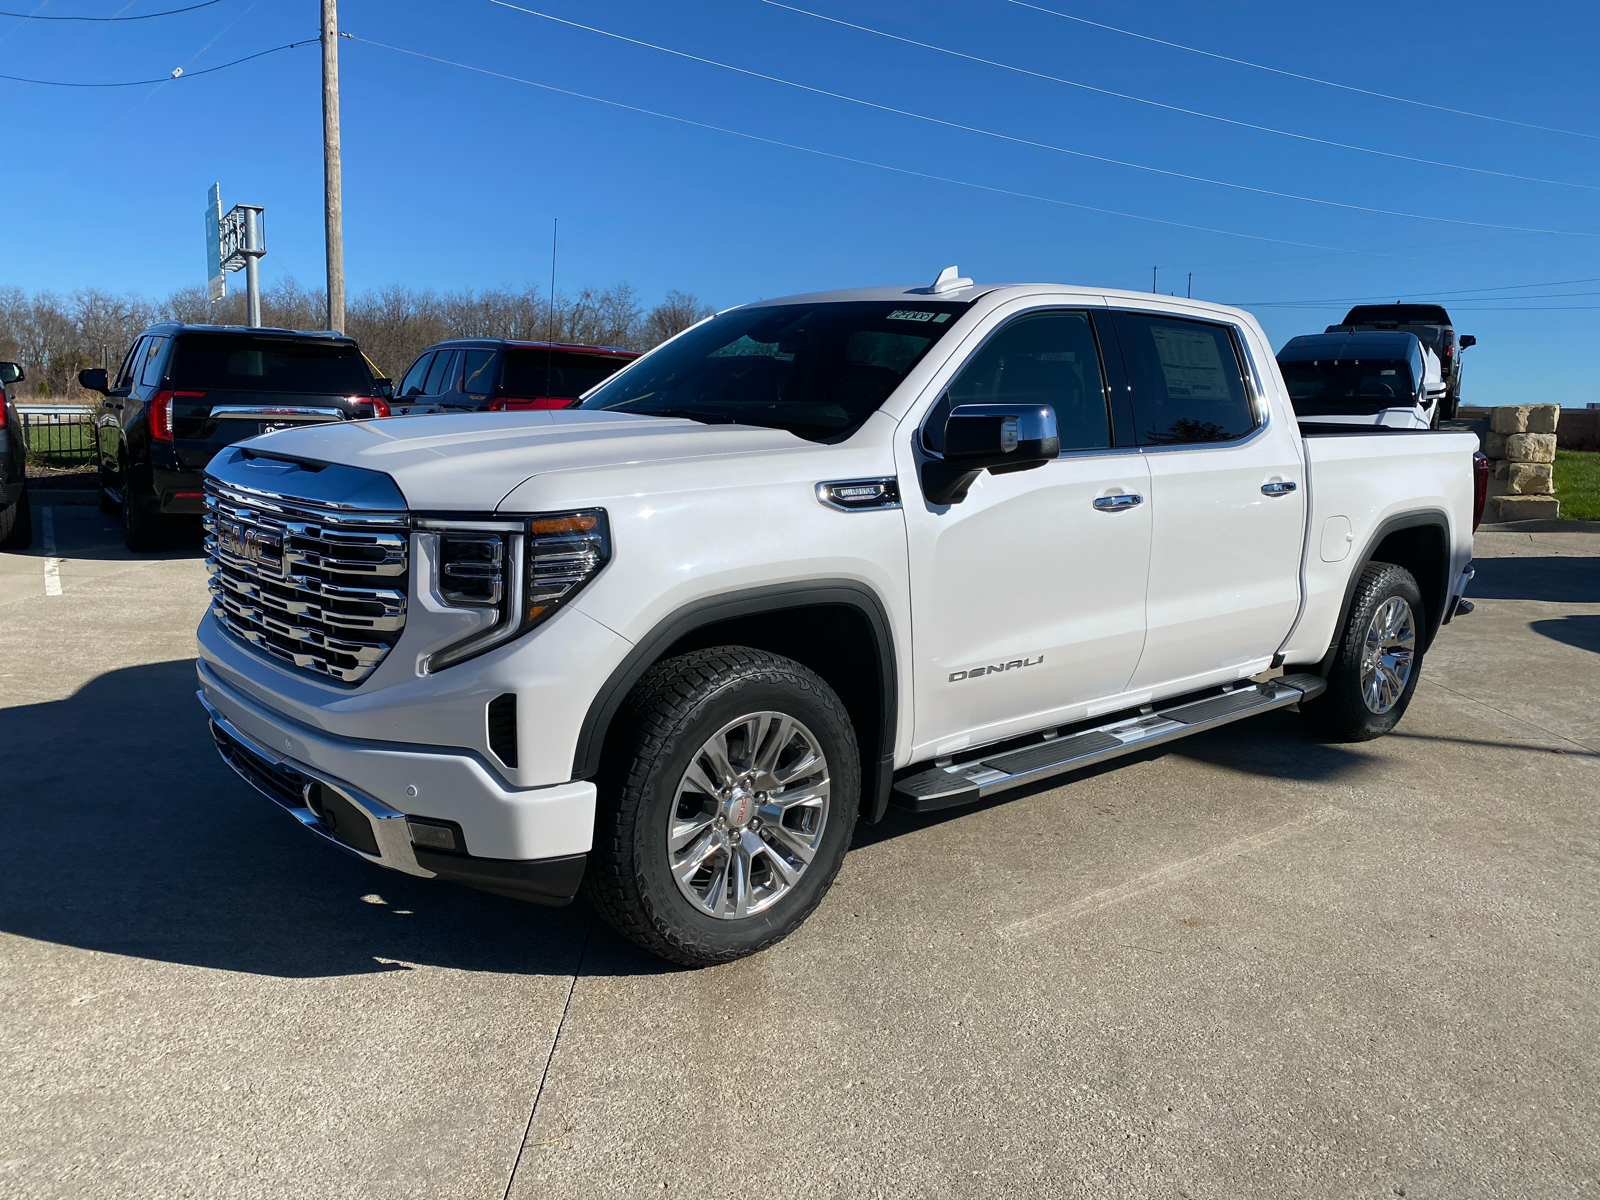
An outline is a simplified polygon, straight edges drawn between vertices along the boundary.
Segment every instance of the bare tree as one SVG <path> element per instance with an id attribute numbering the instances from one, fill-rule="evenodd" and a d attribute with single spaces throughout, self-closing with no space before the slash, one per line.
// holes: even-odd
<path id="1" fill-rule="evenodd" d="M 673 289 L 668 291 L 665 300 L 653 308 L 645 318 L 645 333 L 651 345 L 657 344 L 674 336 L 712 314 L 713 310 L 693 295 Z"/>

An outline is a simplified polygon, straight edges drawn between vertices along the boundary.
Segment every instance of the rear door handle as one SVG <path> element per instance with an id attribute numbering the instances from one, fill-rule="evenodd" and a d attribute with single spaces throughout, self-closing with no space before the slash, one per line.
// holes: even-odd
<path id="1" fill-rule="evenodd" d="M 1271 496 L 1278 496 L 1290 494 L 1296 490 L 1296 483 L 1292 481 L 1276 481 L 1262 485 L 1261 493 Z"/>
<path id="2" fill-rule="evenodd" d="M 1120 511 L 1130 509 L 1141 504 L 1143 500 L 1143 496 L 1136 494 L 1119 494 L 1099 497 L 1093 500 L 1093 506 L 1102 511 Z"/>

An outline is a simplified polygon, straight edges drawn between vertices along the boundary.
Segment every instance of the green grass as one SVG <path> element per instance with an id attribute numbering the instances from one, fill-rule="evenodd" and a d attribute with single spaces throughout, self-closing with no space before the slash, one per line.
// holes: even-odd
<path id="1" fill-rule="evenodd" d="M 94 440 L 92 427 L 80 423 L 68 424 L 30 424 L 27 433 L 28 459 L 40 465 L 60 466 L 85 461 L 93 456 Z"/>
<path id="2" fill-rule="evenodd" d="M 1600 520 L 1600 452 L 1590 451 L 1557 450 L 1554 468 L 1554 484 L 1559 501 L 1561 518 L 1575 520 Z"/>

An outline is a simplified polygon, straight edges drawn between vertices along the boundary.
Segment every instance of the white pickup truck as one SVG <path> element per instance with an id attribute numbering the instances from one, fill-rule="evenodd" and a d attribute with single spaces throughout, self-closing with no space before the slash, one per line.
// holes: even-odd
<path id="1" fill-rule="evenodd" d="M 579 889 L 625 936 L 680 964 L 725 962 L 786 937 L 825 896 L 860 820 L 878 821 L 892 802 L 921 812 L 955 805 L 1294 704 L 1319 736 L 1350 740 L 1385 734 L 1407 709 L 1430 641 L 1463 605 L 1483 487 L 1472 434 L 1298 425 L 1266 338 L 1248 313 L 1200 302 L 1056 285 L 976 286 L 949 269 L 930 287 L 840 291 L 758 302 L 709 318 L 605 380 L 571 410 L 380 419 L 283 431 L 228 447 L 207 469 L 208 555 L 214 601 L 199 630 L 199 694 L 226 762 L 311 829 L 374 864 L 545 903 L 566 903 Z"/>

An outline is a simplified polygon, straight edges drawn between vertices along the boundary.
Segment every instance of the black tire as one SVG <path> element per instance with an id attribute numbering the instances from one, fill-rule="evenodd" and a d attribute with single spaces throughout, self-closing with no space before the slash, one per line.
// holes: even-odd
<path id="1" fill-rule="evenodd" d="M 31 547 L 33 540 L 30 495 L 25 485 L 20 496 L 10 505 L 0 509 L 0 550 L 23 550 Z"/>
<path id="2" fill-rule="evenodd" d="M 794 931 L 811 914 L 833 883 L 852 837 L 859 805 L 860 759 L 853 728 L 843 703 L 823 679 L 796 661 L 745 647 L 729 646 L 697 651 L 657 664 L 640 680 L 623 705 L 608 744 L 607 770 L 601 775 L 595 839 L 583 886 L 588 899 L 611 926 L 651 953 L 693 968 L 727 962 L 768 948 Z M 680 819 L 678 785 L 709 740 L 749 713 L 780 713 L 800 722 L 822 753 L 829 790 L 826 813 L 811 861 L 767 909 L 735 920 L 711 916 L 691 902 L 672 875 L 667 842 L 669 821 Z"/>
<path id="3" fill-rule="evenodd" d="M 1373 561 L 1363 569 L 1327 679 L 1327 688 L 1321 696 L 1300 706 L 1301 713 L 1313 730 L 1328 740 L 1343 742 L 1366 741 L 1385 735 L 1397 725 L 1414 695 L 1421 673 L 1427 620 L 1418 586 L 1410 572 L 1396 565 Z M 1400 599 L 1409 607 L 1414 646 L 1403 688 L 1391 706 L 1379 712 L 1368 702 L 1362 671 L 1369 656 L 1368 636 L 1377 613 L 1390 599 Z"/>
<path id="4" fill-rule="evenodd" d="M 125 477 L 123 491 L 124 501 L 120 507 L 123 520 L 125 546 L 132 552 L 141 552 L 159 549 L 165 544 L 167 531 L 165 519 L 160 515 L 149 511 L 134 494 L 130 482 Z"/>

